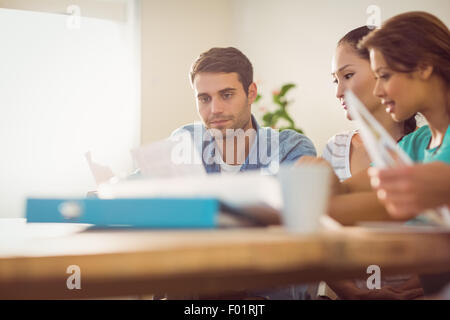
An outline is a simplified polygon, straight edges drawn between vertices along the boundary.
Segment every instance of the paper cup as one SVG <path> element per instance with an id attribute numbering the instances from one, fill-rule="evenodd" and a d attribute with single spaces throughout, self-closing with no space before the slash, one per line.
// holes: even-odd
<path id="1" fill-rule="evenodd" d="M 323 165 L 313 165 L 309 164 L 307 165 L 292 167 L 281 167 L 278 176 L 282 190 L 283 204 L 282 217 L 285 228 L 291 232 L 307 234 L 317 232 L 320 227 L 320 217 L 326 214 L 330 189 L 330 168 Z"/>

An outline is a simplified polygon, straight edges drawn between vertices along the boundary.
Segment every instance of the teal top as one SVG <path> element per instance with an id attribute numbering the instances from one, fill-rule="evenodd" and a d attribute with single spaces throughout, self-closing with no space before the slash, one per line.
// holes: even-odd
<path id="1" fill-rule="evenodd" d="M 410 157 L 414 162 L 422 162 L 424 163 L 436 161 L 440 161 L 450 163 L 450 126 L 448 127 L 445 135 L 441 145 L 437 147 L 432 149 L 428 149 L 429 144 L 431 139 L 431 132 L 428 125 L 425 125 L 413 132 L 403 138 L 398 144 Z"/>
<path id="2" fill-rule="evenodd" d="M 446 163 L 450 163 L 450 126 L 448 127 L 441 145 L 435 148 L 429 149 L 428 148 L 431 138 L 431 132 L 428 125 L 427 125 L 420 128 L 403 138 L 398 144 L 411 158 L 415 162 L 422 162 L 424 163 L 436 161 L 441 161 Z M 417 224 L 422 225 L 423 223 L 430 224 L 425 217 L 417 216 L 405 223 L 408 225 L 413 225 Z"/>

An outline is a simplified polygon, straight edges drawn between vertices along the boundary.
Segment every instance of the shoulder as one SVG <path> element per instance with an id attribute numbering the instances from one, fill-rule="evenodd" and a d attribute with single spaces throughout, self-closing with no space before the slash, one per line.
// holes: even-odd
<path id="1" fill-rule="evenodd" d="M 297 140 L 306 140 L 310 141 L 310 139 L 303 134 L 291 129 L 286 129 L 284 130 L 279 132 L 280 137 L 280 141 Z M 274 129 L 269 129 L 272 130 Z"/>
<path id="2" fill-rule="evenodd" d="M 331 137 L 330 138 L 328 141 L 342 141 L 347 139 L 351 136 L 352 136 L 358 132 L 355 130 L 349 130 L 351 131 L 347 131 L 341 132 Z"/>
<path id="3" fill-rule="evenodd" d="M 404 137 L 399 141 L 398 146 L 406 152 L 412 160 L 416 162 L 419 161 L 419 162 L 423 161 L 425 156 L 425 152 L 429 143 L 431 136 L 431 132 L 428 126 L 429 125 L 425 125 Z"/>
<path id="4" fill-rule="evenodd" d="M 412 132 L 404 137 L 401 141 L 405 141 L 406 142 L 411 141 L 418 138 L 426 138 L 431 136 L 431 132 L 428 125 L 425 125 L 421 127 Z"/>
<path id="5" fill-rule="evenodd" d="M 312 141 L 306 136 L 295 131 L 290 129 L 286 129 L 279 133 L 280 152 L 280 160 L 283 161 L 289 160 L 290 161 L 294 161 L 304 155 L 316 156 L 316 150 Z"/>
<path id="6" fill-rule="evenodd" d="M 440 146 L 435 148 L 426 150 L 425 153 L 424 162 L 441 161 L 450 164 L 450 126 L 449 126 L 446 133 Z"/>
<path id="7" fill-rule="evenodd" d="M 348 131 L 339 133 L 329 138 L 327 142 L 327 146 L 333 147 L 336 146 L 342 146 L 351 142 L 351 139 L 350 139 L 353 135 L 357 134 L 356 130 L 352 130 L 354 131 Z"/>
<path id="8" fill-rule="evenodd" d="M 357 134 L 356 130 L 352 130 L 354 131 L 348 131 L 337 134 L 333 136 L 328 140 L 326 145 L 323 151 L 323 155 L 326 157 L 327 155 L 331 156 L 331 154 L 336 153 L 342 154 L 345 153 L 349 146 L 352 140 L 351 138 L 356 134 Z"/>
<path id="9" fill-rule="evenodd" d="M 446 150 L 447 155 L 450 155 L 450 124 L 444 137 L 443 143 L 442 141 L 441 151 Z"/>
<path id="10" fill-rule="evenodd" d="M 287 129 L 280 132 L 280 138 L 279 136 L 280 145 L 283 144 L 289 147 L 290 146 L 294 147 L 299 145 L 300 144 L 307 146 L 313 147 L 314 149 L 314 146 L 312 142 L 306 135 L 302 134 L 290 129 Z"/>
<path id="11" fill-rule="evenodd" d="M 183 135 L 187 133 L 192 134 L 196 131 L 198 130 L 202 130 L 203 129 L 203 125 L 200 123 L 194 123 L 190 124 L 187 124 L 176 129 L 171 133 L 170 138 L 179 137 L 177 136 Z"/>
<path id="12" fill-rule="evenodd" d="M 425 145 L 424 147 L 426 148 L 426 143 L 427 145 L 431 136 L 431 132 L 428 126 L 429 125 L 424 125 L 413 132 L 403 137 L 398 144 L 404 149 L 408 149 L 414 147 L 416 148 Z"/>

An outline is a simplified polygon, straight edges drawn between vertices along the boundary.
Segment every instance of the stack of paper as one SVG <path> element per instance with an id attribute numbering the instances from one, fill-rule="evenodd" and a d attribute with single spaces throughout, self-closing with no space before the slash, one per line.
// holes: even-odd
<path id="1" fill-rule="evenodd" d="M 215 198 L 231 205 L 239 207 L 263 204 L 277 209 L 281 209 L 282 205 L 281 189 L 278 180 L 272 176 L 263 175 L 259 172 L 252 172 L 242 173 L 235 175 L 208 175 L 196 177 L 191 176 L 162 179 L 139 179 L 124 181 L 114 184 L 103 184 L 99 186 L 98 193 L 99 198 L 107 199 L 122 198 Z"/>

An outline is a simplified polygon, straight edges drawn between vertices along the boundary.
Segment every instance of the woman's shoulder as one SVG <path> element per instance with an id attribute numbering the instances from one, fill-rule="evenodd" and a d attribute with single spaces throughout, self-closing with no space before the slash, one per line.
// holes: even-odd
<path id="1" fill-rule="evenodd" d="M 346 143 L 349 139 L 351 137 L 357 133 L 357 130 L 349 130 L 351 131 L 347 131 L 339 133 L 335 135 L 334 135 L 328 139 L 327 145 L 342 144 Z"/>
<path id="2" fill-rule="evenodd" d="M 404 137 L 398 143 L 399 147 L 403 149 L 409 156 L 413 161 L 418 162 L 423 161 L 425 152 L 431 138 L 431 132 L 428 126 L 429 125 L 425 125 L 415 130 L 415 131 Z"/>
<path id="3" fill-rule="evenodd" d="M 402 138 L 399 143 L 400 146 L 404 145 L 408 145 L 414 143 L 415 145 L 419 144 L 428 143 L 431 136 L 431 132 L 428 125 L 424 125 L 407 135 Z"/>
<path id="4" fill-rule="evenodd" d="M 356 132 L 356 129 L 351 131 L 347 131 L 339 133 L 331 137 L 328 141 L 323 151 L 323 157 L 328 160 L 331 160 L 331 157 L 345 157 L 348 152 L 349 146 L 351 142 L 351 139 Z"/>

